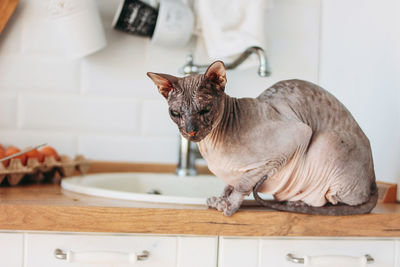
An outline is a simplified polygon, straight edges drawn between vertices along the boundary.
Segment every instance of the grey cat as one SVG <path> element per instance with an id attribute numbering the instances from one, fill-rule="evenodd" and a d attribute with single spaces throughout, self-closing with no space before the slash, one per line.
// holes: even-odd
<path id="1" fill-rule="evenodd" d="M 368 139 L 350 113 L 334 96 L 316 85 L 302 80 L 290 80 L 278 82 L 256 98 L 233 98 L 224 93 L 226 81 L 225 65 L 220 60 L 211 64 L 204 75 L 193 75 L 181 78 L 165 74 L 147 73 L 168 102 L 170 115 L 184 137 L 198 144 L 201 154 L 207 162 L 209 168 L 216 176 L 225 180 L 227 184 L 222 196 L 207 198 L 207 205 L 220 211 L 227 216 L 233 215 L 241 205 L 244 197 L 253 191 L 256 200 L 265 206 L 275 209 L 310 214 L 333 215 L 343 215 L 368 213 L 376 206 L 378 195 L 370 145 Z M 267 201 L 260 198 L 258 192 L 274 195 L 275 201 Z"/>

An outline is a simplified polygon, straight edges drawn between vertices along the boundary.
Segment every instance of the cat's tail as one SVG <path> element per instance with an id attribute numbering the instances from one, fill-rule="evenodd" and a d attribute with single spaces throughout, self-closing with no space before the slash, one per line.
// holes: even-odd
<path id="1" fill-rule="evenodd" d="M 318 215 L 330 215 L 339 216 L 346 215 L 363 214 L 370 213 L 371 211 L 376 205 L 378 198 L 378 189 L 375 180 L 371 186 L 371 195 L 369 200 L 363 204 L 351 206 L 352 205 L 340 204 L 336 205 L 328 204 L 324 205 L 326 206 L 318 207 L 310 206 L 303 202 L 299 201 L 291 201 L 279 202 L 271 200 L 265 200 L 261 198 L 258 194 L 258 190 L 263 183 L 267 178 L 267 176 L 265 176 L 256 184 L 253 190 L 253 195 L 257 202 L 266 207 L 277 210 L 284 211 L 299 213 Z"/>

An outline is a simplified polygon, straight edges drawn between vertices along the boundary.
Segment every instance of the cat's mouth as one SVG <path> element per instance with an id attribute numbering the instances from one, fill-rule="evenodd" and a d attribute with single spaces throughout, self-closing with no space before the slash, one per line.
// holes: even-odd
<path id="1" fill-rule="evenodd" d="M 187 136 L 186 139 L 188 139 L 190 141 L 194 142 L 198 142 L 202 140 L 203 138 L 204 137 L 194 136 Z"/>
<path id="2" fill-rule="evenodd" d="M 199 134 L 198 133 L 194 135 L 190 135 L 187 133 L 183 133 L 183 136 L 188 140 L 194 142 L 200 142 L 203 138 L 204 140 L 204 136 L 203 136 Z"/>

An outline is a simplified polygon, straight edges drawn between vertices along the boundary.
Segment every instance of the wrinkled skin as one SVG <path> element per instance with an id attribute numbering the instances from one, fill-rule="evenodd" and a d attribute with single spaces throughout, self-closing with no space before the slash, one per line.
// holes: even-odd
<path id="1" fill-rule="evenodd" d="M 224 93 L 226 83 L 225 66 L 220 60 L 210 66 L 204 75 L 196 75 L 180 78 L 165 74 L 147 73 L 168 102 L 170 115 L 184 137 L 197 143 L 201 153 L 207 162 L 210 170 L 217 176 L 225 180 L 227 185 L 221 197 L 212 197 L 207 200 L 207 205 L 230 217 L 239 209 L 244 197 L 250 193 L 260 180 L 265 179 L 257 187 L 259 192 L 273 194 L 277 201 L 288 201 L 293 208 L 289 211 L 309 213 L 307 207 L 319 207 L 322 215 L 325 203 L 352 205 L 354 209 L 332 209 L 326 214 L 337 215 L 360 213 L 360 205 L 369 202 L 375 187 L 375 177 L 369 141 L 349 112 L 335 97 L 316 85 L 305 81 L 293 80 L 279 82 L 265 91 L 258 98 L 232 98 Z M 375 198 L 369 208 L 362 213 L 369 212 L 376 202 Z M 317 209 L 313 214 L 319 214 Z"/>
<path id="2" fill-rule="evenodd" d="M 225 82 L 225 78 L 219 78 L 212 68 L 207 75 L 194 75 L 186 77 L 182 79 L 166 74 L 160 74 L 148 73 L 149 77 L 153 79 L 161 94 L 167 99 L 169 106 L 169 113 L 171 118 L 177 125 L 182 135 L 190 141 L 198 142 L 205 138 L 216 124 L 216 121 L 222 110 L 221 103 L 223 99 L 224 95 L 223 91 Z M 174 117 L 172 112 L 175 112 L 179 115 Z M 190 135 L 189 132 L 195 132 L 195 135 Z"/>
<path id="3" fill-rule="evenodd" d="M 185 88 L 185 86 L 194 86 L 200 88 L 195 92 L 191 92 L 189 95 L 187 90 L 179 89 L 181 90 L 173 90 L 170 97 L 168 98 L 169 112 L 172 120 L 177 124 L 180 131 L 183 136 L 191 141 L 198 142 L 205 138 L 210 133 L 215 122 L 218 117 L 222 92 L 215 91 L 210 89 L 209 81 L 207 81 L 196 76 L 191 76 L 184 80 L 180 80 L 175 87 Z M 171 111 L 179 112 L 180 116 L 172 116 Z M 196 133 L 192 136 L 187 133 L 192 132 Z"/>

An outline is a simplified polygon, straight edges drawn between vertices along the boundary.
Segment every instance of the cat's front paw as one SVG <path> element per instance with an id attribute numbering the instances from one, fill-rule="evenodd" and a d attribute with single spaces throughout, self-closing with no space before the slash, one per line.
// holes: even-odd
<path id="1" fill-rule="evenodd" d="M 224 211 L 229 205 L 229 203 L 226 197 L 211 197 L 207 199 L 207 205 L 209 208 L 213 208 L 218 210 L 219 211 Z"/>
<path id="2" fill-rule="evenodd" d="M 229 217 L 233 215 L 238 209 L 239 208 L 234 208 L 233 205 L 228 205 L 223 211 L 223 213 L 224 215 Z"/>
<path id="3" fill-rule="evenodd" d="M 207 199 L 207 205 L 209 208 L 213 208 L 222 211 L 223 207 L 225 207 L 226 198 L 224 197 L 214 197 L 216 196 L 208 198 Z"/>
<path id="4" fill-rule="evenodd" d="M 215 208 L 216 203 L 218 198 L 214 196 L 212 197 L 207 198 L 206 203 L 209 209 L 210 208 Z"/>
<path id="5" fill-rule="evenodd" d="M 222 211 L 225 216 L 231 216 L 239 209 L 235 207 L 229 202 L 228 198 L 224 197 L 211 197 L 207 199 L 207 204 L 209 208 L 213 208 L 219 210 L 217 211 Z"/>

